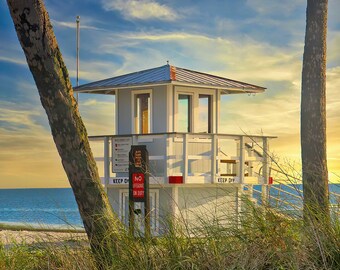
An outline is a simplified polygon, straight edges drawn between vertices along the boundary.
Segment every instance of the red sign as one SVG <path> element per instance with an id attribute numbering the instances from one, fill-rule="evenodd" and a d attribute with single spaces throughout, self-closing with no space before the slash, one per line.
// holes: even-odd
<path id="1" fill-rule="evenodd" d="M 132 192 L 133 198 L 138 199 L 144 199 L 145 193 L 144 185 L 145 179 L 144 173 L 133 173 L 132 176 Z"/>

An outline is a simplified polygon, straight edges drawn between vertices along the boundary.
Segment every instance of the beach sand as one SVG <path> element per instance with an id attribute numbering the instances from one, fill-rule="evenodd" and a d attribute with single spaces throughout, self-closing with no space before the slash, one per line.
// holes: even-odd
<path id="1" fill-rule="evenodd" d="M 16 230 L 18 231 L 10 230 L 0 230 L 0 243 L 6 246 L 16 244 L 22 244 L 45 243 L 57 243 L 61 244 L 71 242 L 69 243 L 79 242 L 86 243 L 87 237 L 85 233 L 69 232 L 40 231 L 36 231 Z"/>

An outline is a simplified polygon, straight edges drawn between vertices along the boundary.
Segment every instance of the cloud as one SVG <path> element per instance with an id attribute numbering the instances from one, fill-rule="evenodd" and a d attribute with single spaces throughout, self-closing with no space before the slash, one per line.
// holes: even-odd
<path id="1" fill-rule="evenodd" d="M 22 66 L 27 66 L 27 63 L 24 55 L 21 48 L 17 42 L 14 45 L 14 43 L 9 41 L 9 42 L 0 43 L 0 62 L 2 62 L 14 64 Z"/>
<path id="2" fill-rule="evenodd" d="M 154 20 L 173 21 L 178 18 L 178 14 L 174 10 L 169 7 L 165 5 L 160 4 L 156 1 L 150 0 L 139 0 L 141 1 L 133 0 L 103 0 L 102 2 L 104 10 L 110 11 L 114 10 L 122 13 L 127 19 L 150 20 Z"/>
<path id="3" fill-rule="evenodd" d="M 124 59 L 123 64 L 133 66 L 142 63 L 154 63 L 160 58 L 163 64 L 168 59 L 173 65 L 181 65 L 184 67 L 198 69 L 219 75 L 241 80 L 250 78 L 254 81 L 264 81 L 269 80 L 280 81 L 284 80 L 295 81 L 297 77 L 300 77 L 301 67 L 301 58 L 303 46 L 300 44 L 291 44 L 283 48 L 272 45 L 265 42 L 259 42 L 248 37 L 240 37 L 233 39 L 229 38 L 215 37 L 202 34 L 181 32 L 167 32 L 155 31 L 150 33 L 136 32 L 131 32 L 104 37 L 98 45 L 100 49 L 96 52 L 104 54 L 118 54 Z"/>
<path id="4" fill-rule="evenodd" d="M 69 186 L 68 184 L 49 130 L 43 125 L 39 123 L 39 117 L 45 117 L 40 108 L 34 108 L 31 104 L 19 103 L 13 103 L 4 101 L 0 101 L 0 162 L 0 178 L 3 180 L 0 184 L 1 188 L 50 186 L 61 187 Z"/>
<path id="5" fill-rule="evenodd" d="M 66 28 L 76 29 L 76 22 L 74 21 L 60 21 L 51 19 L 53 26 L 65 27 Z M 80 27 L 82 29 L 94 30 L 107 31 L 104 29 L 100 28 L 87 24 L 90 20 L 85 18 L 81 18 Z"/>
<path id="6" fill-rule="evenodd" d="M 8 57 L 4 56 L 0 56 L 0 61 L 14 64 L 25 66 L 27 66 L 27 62 L 24 59 L 20 58 Z"/>
<path id="7" fill-rule="evenodd" d="M 271 89 L 266 91 L 265 93 L 254 96 L 242 95 L 238 95 L 234 97 L 224 96 L 221 103 L 221 132 L 230 132 L 230 130 L 236 133 L 245 132 L 249 134 L 258 134 L 262 133 L 277 136 L 292 134 L 295 134 L 299 132 L 299 113 L 300 93 L 298 87 L 288 82 L 280 82 L 282 88 L 280 92 L 273 94 Z"/>
<path id="8" fill-rule="evenodd" d="M 107 96 L 92 94 L 79 94 L 79 106 L 81 114 L 83 120 L 89 135 L 101 135 L 106 134 L 111 135 L 115 133 L 115 108 L 114 97 L 106 95 Z"/>
<path id="9" fill-rule="evenodd" d="M 340 31 L 328 31 L 327 40 L 327 65 L 330 66 L 339 65 L 340 61 L 340 56 L 338 52 L 338 48 L 340 47 Z"/>
<path id="10" fill-rule="evenodd" d="M 15 109 L 3 108 L 4 104 L 1 104 L 0 111 L 0 121 L 4 123 L 7 123 L 12 126 L 20 125 L 29 126 L 34 125 L 34 123 L 32 120 L 32 116 L 41 115 L 36 111 L 19 110 Z"/>
<path id="11" fill-rule="evenodd" d="M 91 81 L 95 81 L 108 78 L 113 77 L 119 66 L 111 61 L 102 61 L 86 59 L 80 59 L 79 78 L 81 80 Z M 74 57 L 65 57 L 66 64 L 68 68 L 69 76 L 76 79 L 76 62 Z"/>
<path id="12" fill-rule="evenodd" d="M 153 1 L 109 1 L 102 1 L 105 10 L 119 12 L 129 20 L 139 20 L 141 32 L 127 31 L 127 26 L 121 27 L 118 35 L 112 31 L 98 28 L 93 25 L 104 25 L 85 17 L 81 17 L 81 28 L 92 30 L 81 34 L 80 80 L 93 81 L 165 64 L 167 59 L 175 65 L 261 85 L 269 88 L 266 93 L 253 96 L 242 95 L 228 96 L 223 102 L 221 108 L 221 132 L 230 133 L 261 133 L 279 136 L 271 142 L 271 150 L 299 161 L 300 156 L 299 135 L 299 116 L 301 77 L 301 62 L 303 50 L 304 20 L 296 17 L 283 22 L 274 16 L 289 16 L 295 14 L 286 14 L 305 4 L 300 1 L 281 4 L 277 1 L 264 1 L 254 0 L 246 2 L 256 13 L 254 17 L 246 18 L 242 21 L 216 19 L 205 25 L 187 21 L 182 31 L 168 28 L 168 31 L 155 30 L 157 26 L 148 27 L 142 24 L 141 20 L 155 20 L 172 21 L 182 18 L 183 10 L 179 11 Z M 39 179 L 40 186 L 68 184 L 48 128 L 43 110 L 35 110 L 39 100 L 36 89 L 23 83 L 16 88 L 21 90 L 19 100 L 25 100 L 26 104 L 5 104 L 0 102 L 0 161 L 1 179 L 20 179 L 20 185 L 24 187 L 26 179 Z M 340 152 L 338 140 L 340 116 L 339 111 L 340 102 L 338 92 L 340 85 L 340 73 L 338 48 L 340 43 L 338 31 L 330 30 L 328 35 L 329 45 L 327 80 L 327 115 L 329 168 L 333 171 L 340 172 L 339 164 Z M 90 135 L 112 134 L 114 130 L 114 104 L 112 98 L 81 94 L 80 99 L 81 114 Z M 0 46 L 0 61 L 25 66 L 26 62 L 20 50 L 12 50 L 12 44 L 5 43 Z M 63 52 L 71 76 L 75 77 L 74 45 L 71 49 L 68 38 L 64 45 L 69 51 Z M 60 30 L 70 33 L 69 38 L 74 38 L 75 23 L 61 16 L 62 20 L 52 21 Z M 259 37 L 252 27 L 259 29 L 277 29 L 278 36 L 284 33 L 282 40 L 276 42 L 266 33 Z M 214 22 L 218 23 L 217 28 L 219 35 L 214 34 Z M 35 91 L 34 97 L 30 94 L 30 90 Z M 242 32 L 247 27 L 249 32 Z M 23 172 L 19 177 L 17 171 Z"/>
<path id="13" fill-rule="evenodd" d="M 6 101 L 0 101 L 0 179 L 7 180 L 0 182 L 0 188 L 29 187 L 40 187 L 44 186 L 59 187 L 68 187 L 69 185 L 64 171 L 49 128 L 44 110 L 41 106 L 31 100 L 27 102 L 22 101 L 14 103 Z M 90 135 L 114 134 L 114 98 L 111 96 L 107 96 L 80 94 L 80 108 L 83 120 Z M 90 144 L 96 156 L 102 155 L 101 145 Z M 27 90 L 33 90 L 33 86 L 27 86 Z M 101 164 L 98 164 L 100 169 Z"/>
<path id="14" fill-rule="evenodd" d="M 246 5 L 254 10 L 258 13 L 262 15 L 274 15 L 278 14 L 283 15 L 288 15 L 292 13 L 297 7 L 305 5 L 305 1 L 301 0 L 290 0 L 282 1 L 262 0 L 247 0 Z"/>

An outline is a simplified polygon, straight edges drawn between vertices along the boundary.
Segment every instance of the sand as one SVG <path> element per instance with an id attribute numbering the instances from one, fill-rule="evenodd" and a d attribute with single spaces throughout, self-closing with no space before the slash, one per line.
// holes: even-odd
<path id="1" fill-rule="evenodd" d="M 73 233 L 66 232 L 32 231 L 20 230 L 16 231 L 8 230 L 0 230 L 0 243 L 6 246 L 16 244 L 22 244 L 45 243 L 60 243 L 75 242 L 79 241 L 84 242 L 88 239 L 85 233 L 79 233 L 71 232 Z"/>

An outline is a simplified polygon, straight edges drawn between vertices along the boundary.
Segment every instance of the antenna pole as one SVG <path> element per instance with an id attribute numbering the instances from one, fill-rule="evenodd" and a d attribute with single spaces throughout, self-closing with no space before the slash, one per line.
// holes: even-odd
<path id="1" fill-rule="evenodd" d="M 79 86 L 79 50 L 80 32 L 80 16 L 77 16 L 76 19 L 76 86 Z M 77 103 L 78 101 L 78 92 L 76 95 Z"/>

